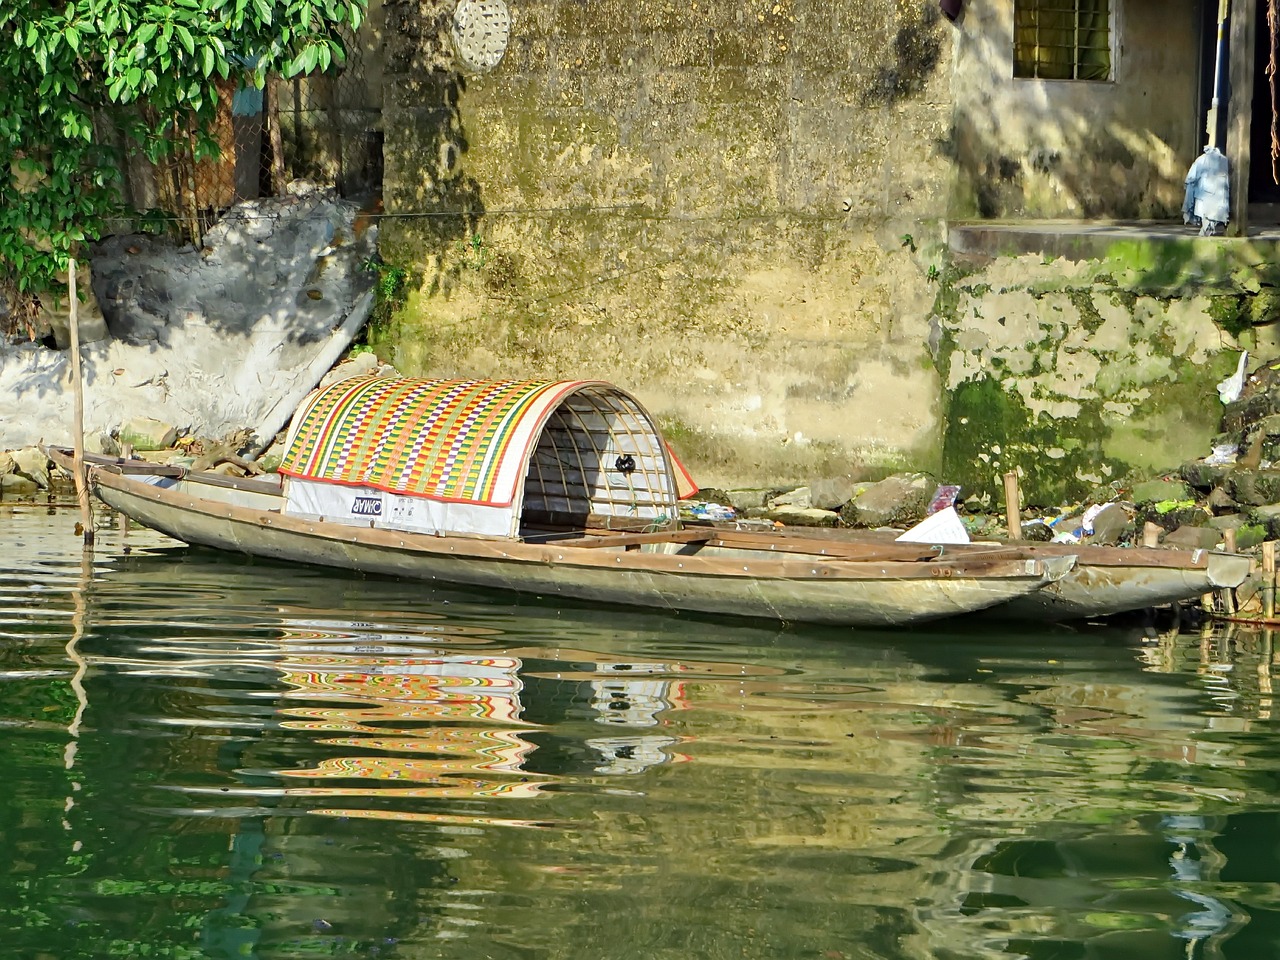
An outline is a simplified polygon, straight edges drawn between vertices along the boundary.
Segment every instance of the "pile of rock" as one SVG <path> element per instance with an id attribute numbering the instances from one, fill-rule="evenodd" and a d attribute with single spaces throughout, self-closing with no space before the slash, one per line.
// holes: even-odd
<path id="1" fill-rule="evenodd" d="M 34 447 L 0 453 L 0 500 L 27 499 L 38 495 L 43 491 L 50 491 L 54 484 L 54 476 L 49 459 L 41 449 Z"/>
<path id="2" fill-rule="evenodd" d="M 234 430 L 216 438 L 205 436 L 187 427 L 145 417 L 131 417 L 109 432 L 94 432 L 85 437 L 86 453 L 118 456 L 126 449 L 148 460 L 237 475 L 253 475 L 275 468 L 281 452 L 277 449 L 261 450 L 265 445 L 247 428 Z M 39 446 L 0 453 L 0 500 L 29 500 L 35 497 L 65 494 L 72 490 L 70 480 L 59 472 Z M 382 364 L 372 353 L 360 352 L 336 366 L 323 377 L 320 387 L 355 376 L 395 376 L 399 374 L 391 365 Z"/>

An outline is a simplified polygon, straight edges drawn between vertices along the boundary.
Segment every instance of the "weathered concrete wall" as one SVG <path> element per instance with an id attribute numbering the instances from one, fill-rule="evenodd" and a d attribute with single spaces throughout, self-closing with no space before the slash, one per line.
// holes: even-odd
<path id="1" fill-rule="evenodd" d="M 1013 0 L 970 0 L 955 38 L 956 120 L 951 144 L 957 164 L 952 217 L 1163 217 L 1175 215 L 1182 205 L 1182 179 L 1203 145 L 1197 122 L 1199 62 L 1199 4 L 1190 0 L 1129 0 L 1115 5 L 1114 82 L 1046 81 L 1013 78 Z"/>
<path id="2" fill-rule="evenodd" d="M 1242 341 L 1225 330 L 1235 327 L 1249 348 L 1259 344 L 1259 332 L 1229 314 L 1242 308 L 1242 296 L 1143 294 L 1143 275 L 1125 250 L 1123 257 L 1075 262 L 1030 256 L 1001 258 L 968 275 L 949 274 L 939 299 L 934 341 L 948 396 L 944 448 L 944 476 L 995 502 L 1005 470 L 1018 470 L 1028 502 L 1046 506 L 1077 502 L 1098 487 L 1163 470 L 1208 453 L 1223 412 L 1215 385 L 1234 369 Z"/>
<path id="3" fill-rule="evenodd" d="M 994 494 L 1004 469 L 1021 469 L 1029 499 L 1052 505 L 1134 470 L 1167 468 L 1199 452 L 1217 427 L 1215 384 L 1234 363 L 1236 341 L 1214 324 L 1239 304 L 1190 293 L 1203 251 L 1143 246 L 1083 262 L 1006 257 L 962 271 L 948 264 L 942 225 L 959 176 L 1003 213 L 1151 213 L 1179 207 L 1181 173 L 1192 149 L 1194 23 L 1189 4 L 1125 3 L 1116 84 L 1012 82 L 1010 0 L 973 0 L 957 29 L 939 18 L 933 0 L 743 0 L 733 3 L 660 0 L 533 0 L 512 4 L 512 43 L 498 69 L 480 76 L 459 73 L 446 38 L 453 3 L 389 3 L 384 258 L 411 271 L 410 293 L 388 335 L 393 361 L 405 372 L 439 376 L 603 377 L 631 389 L 657 414 L 699 480 L 708 485 L 772 485 L 824 476 L 872 476 L 903 467 L 935 470 L 973 492 Z M 1216 262 L 1227 289 L 1242 290 L 1232 262 Z"/>
<path id="4" fill-rule="evenodd" d="M 926 345 L 952 161 L 941 150 L 951 124 L 950 49 L 952 31 L 931 0 L 687 0 L 526 0 L 511 3 L 512 40 L 503 63 L 482 77 L 458 74 L 445 39 L 452 3 L 388 3 L 388 85 L 383 256 L 413 270 L 412 294 L 397 318 L 395 362 L 404 371 L 434 375 L 606 377 L 634 391 L 662 420 L 701 481 L 712 484 L 799 481 L 816 474 L 867 476 L 902 466 L 935 466 L 941 445 L 939 380 Z"/>

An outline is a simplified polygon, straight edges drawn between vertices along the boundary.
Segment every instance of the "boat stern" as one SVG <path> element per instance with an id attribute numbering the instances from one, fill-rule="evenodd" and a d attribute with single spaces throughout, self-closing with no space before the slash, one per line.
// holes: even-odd
<path id="1" fill-rule="evenodd" d="M 1209 552 L 1207 562 L 1207 573 L 1209 582 L 1213 587 L 1233 589 L 1240 586 L 1248 576 L 1254 563 L 1253 558 L 1244 555 Z"/>

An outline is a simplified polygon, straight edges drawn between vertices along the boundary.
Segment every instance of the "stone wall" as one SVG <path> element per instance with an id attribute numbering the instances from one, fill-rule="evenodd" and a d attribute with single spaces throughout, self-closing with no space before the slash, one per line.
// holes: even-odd
<path id="1" fill-rule="evenodd" d="M 926 0 L 683 0 L 511 0 L 512 39 L 502 64 L 483 76 L 459 73 L 445 37 L 454 3 L 389 3 L 383 256 L 411 270 L 411 293 L 390 336 L 398 368 L 423 375 L 606 377 L 634 391 L 657 415 L 702 483 L 775 483 L 821 475 L 872 476 L 903 466 L 936 466 L 941 441 L 939 379 L 927 349 L 928 317 L 936 295 L 950 164 L 943 147 L 951 124 L 950 48 L 953 29 Z"/>
<path id="2" fill-rule="evenodd" d="M 831 477 L 872 478 L 903 468 L 927 470 L 993 497 L 1003 469 L 1020 469 L 1028 498 L 1045 505 L 1067 500 L 1132 471 L 1162 469 L 1203 452 L 1219 413 L 1213 386 L 1234 364 L 1237 341 L 1214 323 L 1227 307 L 1199 290 L 1201 252 L 1137 244 L 1118 262 L 1104 255 L 1080 262 L 1011 256 L 957 267 L 944 246 L 949 202 L 985 190 L 1003 212 L 1161 211 L 1178 206 L 1181 153 L 1192 146 L 1192 70 L 1174 70 L 1195 32 L 1189 6 L 1156 18 L 1152 0 L 1126 2 L 1116 84 L 1011 84 L 1008 0 L 969 3 L 958 27 L 939 18 L 934 0 L 716 0 L 511 0 L 511 44 L 497 69 L 478 75 L 460 71 L 447 37 L 454 3 L 394 1 L 388 5 L 384 259 L 410 272 L 409 295 L 385 333 L 384 350 L 402 372 L 437 376 L 600 377 L 633 390 L 658 418 L 700 482 L 715 486 L 776 486 Z M 1058 156 L 1059 166 L 1036 173 L 1027 143 Z M 1220 264 L 1227 289 L 1242 290 L 1235 261 Z M 1018 144 L 1015 176 L 1000 172 Z"/>
<path id="3" fill-rule="evenodd" d="M 1211 287 L 1174 293 L 1152 289 L 1145 269 L 1125 270 L 1125 263 L 1112 257 L 1075 262 L 1031 256 L 999 258 L 972 272 L 955 271 L 943 279 L 935 320 L 934 343 L 947 397 L 943 476 L 996 505 L 1004 471 L 1018 470 L 1028 502 L 1043 506 L 1073 503 L 1097 493 L 1096 488 L 1130 483 L 1209 453 L 1223 411 L 1215 385 L 1235 368 L 1241 346 L 1256 347 L 1262 335 L 1244 322 L 1237 324 L 1243 341 L 1222 328 L 1226 312 L 1239 310 L 1239 300 Z"/>

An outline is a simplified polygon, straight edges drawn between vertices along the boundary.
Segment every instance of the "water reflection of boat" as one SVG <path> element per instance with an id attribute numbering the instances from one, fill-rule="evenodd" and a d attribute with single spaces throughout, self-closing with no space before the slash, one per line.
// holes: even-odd
<path id="1" fill-rule="evenodd" d="M 530 696 L 519 657 L 444 653 L 388 658 L 368 652 L 372 644 L 355 644 L 359 652 L 300 653 L 285 643 L 286 656 L 277 664 L 288 690 L 279 709 L 282 728 L 327 734 L 319 744 L 369 752 L 327 757 L 314 764 L 275 772 L 289 780 L 309 780 L 309 785 L 284 787 L 286 796 L 374 796 L 376 791 L 352 783 L 393 786 L 399 798 L 454 797 L 531 797 L 569 771 L 560 763 L 545 771 L 533 758 L 539 724 L 525 719 L 522 698 Z M 597 713 L 600 722 L 627 727 L 654 726 L 660 713 L 678 703 L 683 692 L 678 681 L 645 677 L 659 669 L 671 672 L 671 665 L 640 664 L 635 680 L 624 670 L 629 664 L 602 664 L 611 677 L 586 682 L 586 690 L 576 691 L 575 699 Z M 590 737 L 582 741 L 589 755 L 581 766 L 597 774 L 634 774 L 669 760 L 676 738 L 633 734 L 620 737 Z"/>
<path id="2" fill-rule="evenodd" d="M 1123 956 L 1165 956 L 1209 960 L 1222 957 L 1224 944 L 1248 923 L 1248 916 L 1236 903 L 1216 893 L 1224 859 L 1213 843 L 1223 823 L 1203 816 L 1169 814 L 1144 829 L 1144 824 L 1117 825 L 1109 832 L 1093 824 L 1057 825 L 1048 835 L 985 840 L 972 843 L 946 861 L 938 873 L 949 878 L 948 889 L 936 889 L 929 902 L 918 904 L 917 917 L 928 941 L 945 948 L 944 954 L 989 959 L 1056 955 L 1070 944 L 1070 955 L 1095 960 Z"/>

